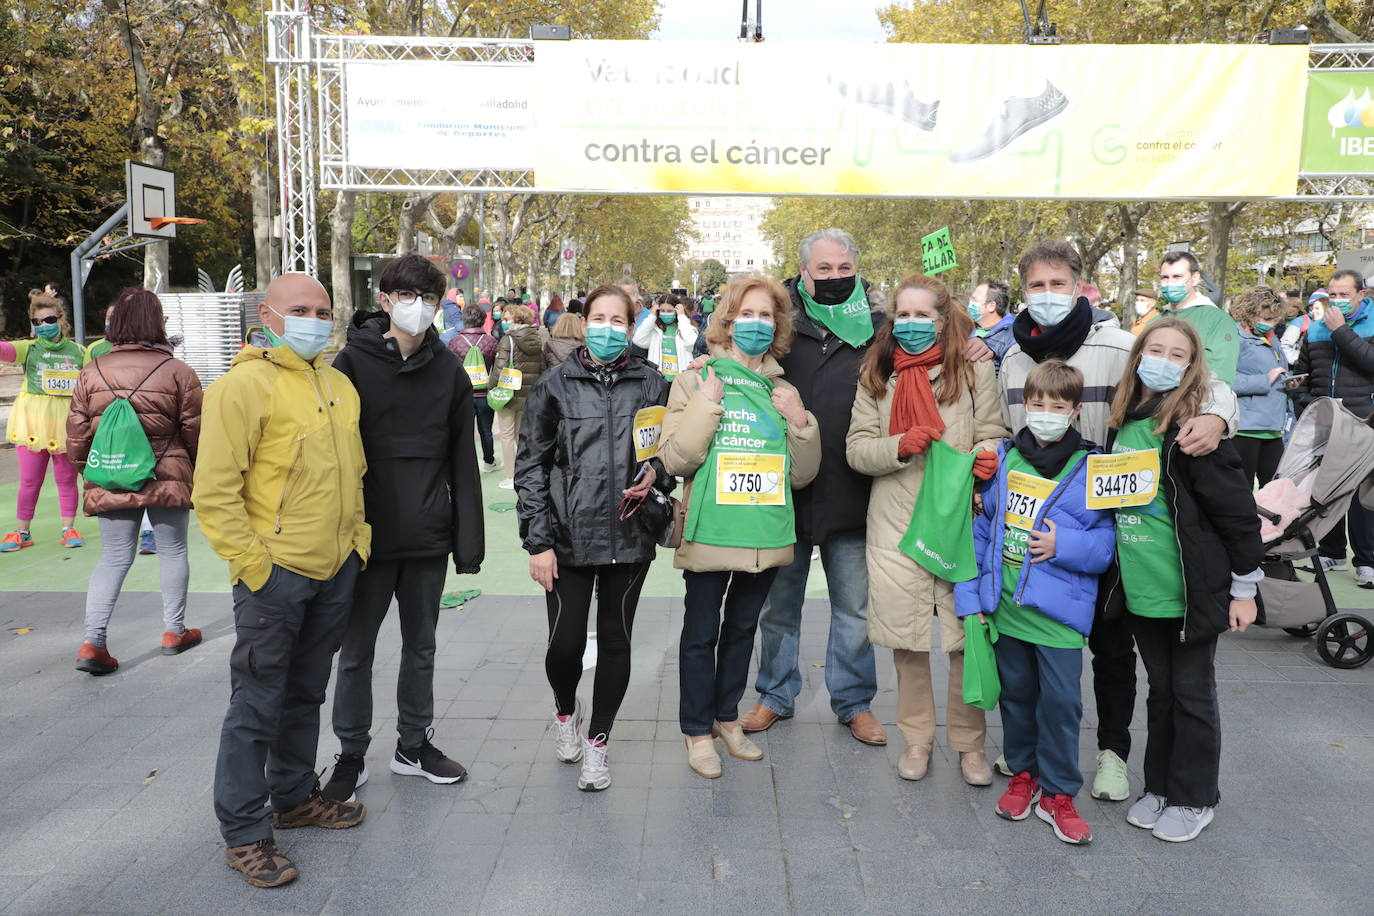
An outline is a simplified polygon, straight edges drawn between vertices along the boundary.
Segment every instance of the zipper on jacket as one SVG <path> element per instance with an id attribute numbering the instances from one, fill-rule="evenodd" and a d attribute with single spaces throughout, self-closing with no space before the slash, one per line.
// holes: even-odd
<path id="1" fill-rule="evenodd" d="M 328 385 L 319 374 L 318 370 L 310 366 L 312 390 L 315 391 L 320 412 L 325 413 L 324 403 L 326 399 L 321 389 L 321 385 Z M 334 456 L 334 467 L 341 469 L 340 457 L 335 424 L 331 410 L 326 414 Z M 342 510 L 346 503 L 343 485 L 343 475 L 340 473 L 335 475 L 338 486 L 339 502 L 339 522 L 336 528 L 336 543 L 343 532 L 342 527 L 344 523 Z M 333 568 L 336 572 L 341 568 L 344 558 L 340 549 L 336 549 L 336 557 Z M 332 409 L 334 402 L 331 396 L 327 399 Z M 352 550 L 350 538 L 349 550 Z"/>
<path id="2" fill-rule="evenodd" d="M 284 508 L 303 456 L 305 434 L 300 434 L 296 440 L 297 446 L 296 453 L 286 479 L 277 509 L 274 526 L 274 534 L 280 534 L 282 526 L 282 516 L 284 512 Z"/>
<path id="3" fill-rule="evenodd" d="M 611 546 L 611 565 L 617 562 L 615 546 L 618 515 L 615 505 L 618 501 L 615 497 L 616 490 L 620 488 L 615 482 L 619 479 L 616 475 L 616 445 L 613 434 L 613 424 L 612 397 L 614 385 L 620 379 L 612 379 L 611 383 L 606 386 L 606 438 L 608 446 L 610 475 L 609 479 L 612 481 L 612 506 L 608 516 L 609 542 Z"/>
<path id="4" fill-rule="evenodd" d="M 1179 643 L 1184 644 L 1186 640 L 1186 625 L 1188 617 L 1189 605 L 1187 583 L 1188 579 L 1184 553 L 1178 531 L 1178 518 L 1176 498 L 1178 486 L 1175 481 L 1174 496 L 1169 498 L 1172 525 L 1175 533 L 1176 546 L 1178 551 L 1184 588 L 1184 613 L 1180 630 Z M 1169 461 L 1169 453 L 1178 446 L 1175 441 L 1163 455 L 1164 465 L 1164 478 L 1172 478 L 1171 465 Z"/>
<path id="5" fill-rule="evenodd" d="M 1035 526 L 1041 523 L 1051 507 L 1067 488 L 1067 486 L 1079 472 L 1076 466 L 1070 477 L 1062 481 L 1052 493 L 1033 521 L 1032 532 L 1036 530 Z M 1021 604 L 1025 589 L 1028 582 L 1028 577 L 1031 563 L 1029 559 L 1029 543 L 1027 549 L 1027 558 L 1023 563 L 1022 576 L 1014 599 L 1017 604 Z"/>

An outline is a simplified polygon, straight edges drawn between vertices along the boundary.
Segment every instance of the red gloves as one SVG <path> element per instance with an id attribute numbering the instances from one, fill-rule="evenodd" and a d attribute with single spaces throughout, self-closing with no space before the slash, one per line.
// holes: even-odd
<path id="1" fill-rule="evenodd" d="M 928 427 L 913 427 L 899 439 L 898 450 L 899 458 L 905 460 L 915 455 L 922 454 L 928 449 L 932 441 L 941 439 L 941 431 Z"/>
<path id="2" fill-rule="evenodd" d="M 993 477 L 998 469 L 998 460 L 995 452 L 984 449 L 976 453 L 972 471 L 974 477 L 981 481 L 986 481 Z"/>

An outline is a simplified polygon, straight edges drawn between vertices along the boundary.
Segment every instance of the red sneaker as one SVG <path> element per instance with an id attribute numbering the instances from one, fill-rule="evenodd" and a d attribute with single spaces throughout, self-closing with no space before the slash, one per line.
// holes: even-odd
<path id="1" fill-rule="evenodd" d="M 118 668 L 118 661 L 110 655 L 105 647 L 99 648 L 88 642 L 81 645 L 77 657 L 77 670 L 84 671 L 96 676 L 111 673 Z"/>
<path id="2" fill-rule="evenodd" d="M 1030 814 L 1030 808 L 1041 795 L 1037 780 L 1026 770 L 1013 777 L 1006 791 L 998 802 L 996 808 L 997 815 L 1006 819 L 1016 821 L 1024 820 Z"/>
<path id="3" fill-rule="evenodd" d="M 1076 845 L 1085 845 L 1091 842 L 1092 838 L 1091 828 L 1076 810 L 1072 796 L 1066 795 L 1047 795 L 1042 797 L 1035 810 L 1038 817 L 1051 825 L 1056 836 L 1063 842 Z"/>
<path id="4" fill-rule="evenodd" d="M 199 644 L 202 640 L 202 632 L 198 629 L 187 629 L 181 633 L 177 633 L 170 631 L 164 631 L 162 638 L 161 654 L 166 655 L 175 655 L 185 651 Z"/>

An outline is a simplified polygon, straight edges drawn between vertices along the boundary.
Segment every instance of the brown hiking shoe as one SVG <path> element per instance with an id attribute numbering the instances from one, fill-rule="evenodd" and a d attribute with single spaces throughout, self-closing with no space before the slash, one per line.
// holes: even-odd
<path id="1" fill-rule="evenodd" d="M 274 887 L 286 884 L 296 879 L 299 873 L 293 862 L 282 853 L 271 837 L 246 845 L 226 847 L 225 852 L 226 862 L 230 868 L 241 872 L 249 883 L 257 887 Z"/>
<path id="2" fill-rule="evenodd" d="M 328 829 L 347 829 L 361 824 L 365 817 L 365 807 L 360 803 L 335 800 L 325 797 L 317 786 L 304 802 L 286 811 L 274 811 L 272 815 L 273 826 L 277 829 L 291 829 L 312 826 Z"/>

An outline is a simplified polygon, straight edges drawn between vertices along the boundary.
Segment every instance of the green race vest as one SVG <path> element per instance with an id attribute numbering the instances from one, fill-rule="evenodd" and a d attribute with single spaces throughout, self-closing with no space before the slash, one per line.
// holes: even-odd
<path id="1" fill-rule="evenodd" d="M 723 413 L 705 461 L 695 475 L 683 540 L 722 547 L 782 548 L 795 543 L 795 525 L 790 484 L 786 421 L 771 402 L 773 382 L 733 360 L 715 357 L 706 363 L 724 383 Z"/>
<path id="2" fill-rule="evenodd" d="M 1128 611 L 1138 616 L 1154 618 L 1182 618 L 1186 609 L 1186 590 L 1175 524 L 1162 481 L 1153 500 L 1146 506 L 1115 509 L 1118 557 Z M 1127 421 L 1117 435 L 1113 452 L 1121 452 L 1162 448 L 1162 438 L 1153 432 L 1155 418 Z"/>
<path id="3" fill-rule="evenodd" d="M 31 394 L 41 394 L 69 398 L 73 396 L 78 375 L 85 361 L 83 349 L 73 341 L 65 339 L 55 342 L 36 339 L 13 341 L 16 351 L 16 361 L 23 365 L 25 376 L 24 391 Z"/>

